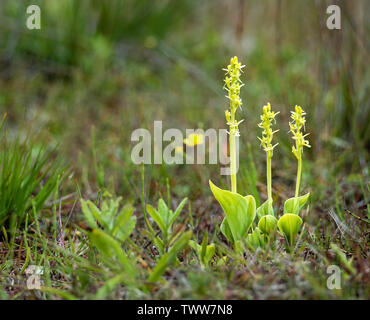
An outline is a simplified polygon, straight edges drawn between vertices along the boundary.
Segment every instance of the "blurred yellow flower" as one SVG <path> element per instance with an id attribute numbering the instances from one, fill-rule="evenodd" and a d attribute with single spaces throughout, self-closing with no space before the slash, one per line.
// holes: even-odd
<path id="1" fill-rule="evenodd" d="M 178 146 L 175 148 L 175 152 L 178 154 L 182 154 L 183 152 L 183 147 L 182 146 Z"/>
<path id="2" fill-rule="evenodd" d="M 203 134 L 197 134 L 193 133 L 188 136 L 188 137 L 184 139 L 184 144 L 186 144 L 188 146 L 193 146 L 201 144 L 205 143 L 204 142 L 204 138 Z"/>

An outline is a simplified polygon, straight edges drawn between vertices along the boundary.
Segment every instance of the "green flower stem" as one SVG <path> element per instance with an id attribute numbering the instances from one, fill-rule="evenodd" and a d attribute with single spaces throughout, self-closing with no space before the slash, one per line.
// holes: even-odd
<path id="1" fill-rule="evenodd" d="M 260 117 L 261 121 L 258 126 L 263 129 L 261 137 L 258 137 L 261 143 L 261 145 L 266 152 L 266 167 L 267 187 L 268 197 L 269 211 L 271 210 L 272 200 L 272 186 L 271 165 L 271 161 L 273 154 L 273 150 L 278 144 L 272 145 L 273 134 L 279 130 L 273 131 L 271 127 L 274 122 L 275 124 L 275 117 L 279 112 L 275 113 L 275 112 L 271 110 L 271 106 L 269 102 L 267 105 L 263 106 L 263 112 Z"/>
<path id="2" fill-rule="evenodd" d="M 302 156 L 298 157 L 298 162 L 297 177 L 296 186 L 295 197 L 298 197 L 299 193 L 300 182 L 301 178 L 302 166 L 302 157 L 300 157 Z"/>
<path id="3" fill-rule="evenodd" d="M 266 151 L 267 167 L 267 182 L 268 200 L 272 200 L 272 186 L 271 169 L 271 164 L 272 152 L 268 151 L 267 153 Z"/>
<path id="4" fill-rule="evenodd" d="M 230 161 L 231 187 L 231 191 L 236 193 L 237 192 L 237 188 L 236 167 L 236 132 L 235 128 L 231 127 L 230 128 L 229 140 L 230 150 Z M 235 113 L 231 112 L 231 123 L 234 123 L 235 119 Z"/>

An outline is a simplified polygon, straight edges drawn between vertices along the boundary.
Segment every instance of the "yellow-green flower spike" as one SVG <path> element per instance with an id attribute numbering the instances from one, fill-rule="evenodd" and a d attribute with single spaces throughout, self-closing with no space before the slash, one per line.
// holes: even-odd
<path id="1" fill-rule="evenodd" d="M 230 64 L 224 70 L 226 71 L 225 84 L 225 88 L 228 93 L 227 97 L 230 101 L 230 108 L 231 114 L 235 113 L 238 108 L 242 106 L 242 101 L 240 97 L 240 89 L 243 85 L 240 79 L 240 75 L 242 70 L 245 66 L 238 62 L 238 58 L 236 56 L 230 59 Z"/>
<path id="2" fill-rule="evenodd" d="M 271 128 L 272 124 L 272 122 L 276 122 L 275 117 L 279 112 L 275 113 L 274 111 L 271 111 L 271 106 L 269 102 L 267 105 L 263 106 L 263 113 L 260 117 L 261 121 L 258 125 L 259 127 L 263 129 L 261 138 L 257 137 L 261 141 L 261 145 L 266 152 L 271 156 L 272 156 L 273 150 L 278 144 L 272 145 L 272 141 L 274 133 L 276 133 L 278 130 L 273 131 Z"/>
<path id="3" fill-rule="evenodd" d="M 230 157 L 231 183 L 231 189 L 233 192 L 237 192 L 236 187 L 236 137 L 239 136 L 239 132 L 238 127 L 241 121 L 239 123 L 235 118 L 235 114 L 237 109 L 242 106 L 242 101 L 240 97 L 240 89 L 243 85 L 240 79 L 241 72 L 244 67 L 238 60 L 236 56 L 230 59 L 230 64 L 224 69 L 226 72 L 225 83 L 224 87 L 228 94 L 226 96 L 230 102 L 230 110 L 226 110 L 225 115 L 227 123 L 229 127 Z"/>
<path id="4" fill-rule="evenodd" d="M 306 113 L 305 112 L 300 106 L 296 105 L 295 107 L 295 111 L 291 111 L 291 119 L 294 120 L 289 123 L 290 128 L 290 132 L 293 134 L 293 138 L 296 142 L 296 146 L 293 146 L 292 149 L 293 154 L 295 155 L 297 159 L 300 159 L 303 151 L 303 147 L 312 147 L 309 145 L 309 141 L 304 138 L 309 134 L 307 134 L 303 135 L 302 130 L 303 129 L 304 131 L 305 127 L 305 123 L 306 121 L 305 117 Z"/>
<path id="5" fill-rule="evenodd" d="M 298 161 L 297 177 L 296 186 L 295 197 L 297 198 L 299 194 L 299 190 L 301 177 L 302 165 L 302 159 L 303 147 L 310 147 L 309 141 L 304 138 L 309 134 L 303 135 L 302 130 L 304 130 L 306 121 L 305 117 L 306 113 L 304 111 L 300 106 L 296 105 L 295 107 L 295 111 L 292 111 L 291 117 L 292 121 L 289 123 L 290 131 L 293 135 L 293 139 L 295 140 L 296 145 L 292 147 L 292 151 Z"/>

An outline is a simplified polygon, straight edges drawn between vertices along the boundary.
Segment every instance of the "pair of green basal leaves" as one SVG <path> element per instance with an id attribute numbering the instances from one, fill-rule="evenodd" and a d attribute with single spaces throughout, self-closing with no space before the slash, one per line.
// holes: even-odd
<path id="1" fill-rule="evenodd" d="M 256 203 L 254 197 L 250 195 L 244 196 L 237 193 L 221 189 L 209 181 L 210 187 L 213 194 L 221 206 L 225 214 L 225 217 L 220 227 L 221 231 L 228 240 L 236 245 L 241 241 L 258 242 L 259 234 L 268 235 L 275 231 L 277 226 L 291 246 L 302 224 L 302 219 L 298 216 L 299 212 L 305 204 L 309 197 L 309 192 L 305 195 L 288 199 L 284 205 L 284 213 L 278 221 L 275 217 L 272 205 L 272 201 L 267 200 L 260 207 L 256 208 Z M 257 227 L 253 232 L 248 234 L 248 232 L 252 225 L 257 214 L 259 221 Z"/>

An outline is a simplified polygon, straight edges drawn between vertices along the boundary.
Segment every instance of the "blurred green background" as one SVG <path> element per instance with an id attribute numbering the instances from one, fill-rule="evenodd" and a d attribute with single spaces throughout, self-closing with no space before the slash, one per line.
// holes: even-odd
<path id="1" fill-rule="evenodd" d="M 65 193 L 75 191 L 76 180 L 84 194 L 90 195 L 100 187 L 105 187 L 129 199 L 139 200 L 141 167 L 132 164 L 130 154 L 134 144 L 130 142 L 131 132 L 138 127 L 152 129 L 154 120 L 163 120 L 164 129 L 169 128 L 225 128 L 224 111 L 228 106 L 223 89 L 224 68 L 232 55 L 237 55 L 246 66 L 243 81 L 242 97 L 244 106 L 238 117 L 246 120 L 241 126 L 241 150 L 239 187 L 242 193 L 259 193 L 259 198 L 265 197 L 264 154 L 259 147 L 257 122 L 263 105 L 268 102 L 279 112 L 277 138 L 280 145 L 275 150 L 273 162 L 274 192 L 283 199 L 292 195 L 296 168 L 288 132 L 289 115 L 295 104 L 301 105 L 307 113 L 307 129 L 312 148 L 305 151 L 303 188 L 311 191 L 319 212 L 334 205 L 339 214 L 349 207 L 356 211 L 364 205 L 364 184 L 368 183 L 369 137 L 370 110 L 369 105 L 369 1 L 241 0 L 176 1 L 116 0 L 63 0 L 27 1 L 1 0 L 0 8 L 0 113 L 8 113 L 6 127 L 10 134 L 23 136 L 30 130 L 39 134 L 37 142 L 58 145 L 59 153 L 72 168 L 73 176 L 65 186 Z M 226 186 L 227 180 L 219 175 L 219 165 L 193 166 L 152 165 L 146 168 L 146 197 L 155 199 L 166 192 L 166 179 L 170 182 L 171 190 L 177 197 L 189 196 L 194 200 L 210 196 L 207 182 L 210 178 Z M 329 30 L 326 26 L 326 7 L 334 3 L 341 7 L 341 30 Z M 27 30 L 26 25 L 26 7 L 37 3 L 41 9 L 41 30 Z M 196 204 L 200 212 L 206 211 L 202 204 Z"/>

